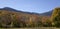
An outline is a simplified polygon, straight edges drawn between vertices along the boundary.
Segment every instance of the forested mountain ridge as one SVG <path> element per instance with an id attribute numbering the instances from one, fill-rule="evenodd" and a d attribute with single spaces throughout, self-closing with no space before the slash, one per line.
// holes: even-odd
<path id="1" fill-rule="evenodd" d="M 3 27 L 11 27 L 12 24 L 12 28 L 14 25 L 14 27 L 18 27 L 22 26 L 20 27 L 24 26 L 22 27 L 29 26 L 27 27 L 34 26 L 38 26 L 40 25 L 36 25 L 38 24 L 44 23 L 42 24 L 46 23 L 46 21 L 50 19 L 51 15 L 51 12 L 53 11 L 51 11 L 47 13 L 43 13 L 42 15 L 37 13 L 33 13 L 20 11 L 7 7 L 3 8 L 1 8 L 0 11 L 0 23 L 1 25 L 0 26 L 3 25 Z M 20 25 L 21 23 L 22 25 L 23 26 Z M 44 25 L 42 25 L 39 26 L 43 26 Z M 50 13 L 50 14 L 49 15 L 49 13 Z M 45 15 L 44 16 L 44 14 L 45 14 Z M 47 14 L 47 15 L 46 16 L 46 14 Z M 41 22 L 42 23 L 40 23 L 40 22 Z M 28 25 L 27 26 L 27 24 L 28 24 Z"/>

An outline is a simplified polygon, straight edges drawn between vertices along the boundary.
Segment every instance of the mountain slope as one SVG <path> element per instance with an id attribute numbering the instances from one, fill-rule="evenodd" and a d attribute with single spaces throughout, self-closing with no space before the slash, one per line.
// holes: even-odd
<path id="1" fill-rule="evenodd" d="M 43 16 L 51 16 L 53 11 L 52 9 L 51 11 L 40 14 Z"/>
<path id="2" fill-rule="evenodd" d="M 47 19 L 49 19 L 51 15 L 51 12 L 53 11 L 51 11 L 44 13 L 41 14 L 37 13 L 33 13 L 20 11 L 7 7 L 3 8 L 1 8 L 0 11 L 0 23 L 5 24 L 2 26 L 7 25 L 11 25 L 12 21 L 14 24 L 15 22 L 14 27 L 17 23 L 18 27 L 20 23 L 22 24 L 26 24 L 24 25 L 29 24 L 30 25 L 36 23 L 36 24 L 40 22 L 45 23 L 46 23 Z M 48 17 L 48 15 L 49 15 L 49 16 Z M 12 25 L 13 25 L 13 24 L 12 23 Z"/>
<path id="3" fill-rule="evenodd" d="M 3 7 L 5 8 L 0 8 L 0 10 L 10 11 L 17 12 L 28 14 L 32 14 L 41 15 L 37 13 L 35 13 L 31 12 L 33 13 L 27 12 L 16 10 L 12 8 L 8 7 Z"/>
<path id="4" fill-rule="evenodd" d="M 7 7 L 3 7 L 5 8 L 1 8 L 0 10 L 4 10 L 9 11 L 19 12 L 29 14 L 33 14 L 45 16 L 51 16 L 51 15 L 53 11 L 53 10 L 43 13 L 39 14 L 41 13 L 35 13 L 31 12 L 33 13 L 27 12 L 20 11 Z"/>
<path id="5" fill-rule="evenodd" d="M 30 17 L 32 17 L 32 20 L 34 17 L 34 20 L 41 19 L 40 20 L 44 18 L 48 19 L 47 18 L 49 19 L 50 18 L 53 11 L 54 10 L 51 11 L 40 14 L 38 13 L 33 13 L 20 11 L 7 7 L 0 9 L 0 12 L 4 12 L 0 14 L 6 15 L 4 14 L 11 14 L 12 15 L 13 14 L 17 16 L 19 17 L 17 18 L 24 17 L 26 18 L 27 15 L 28 19 Z M 38 19 L 36 19 L 36 18 L 37 18 Z"/>

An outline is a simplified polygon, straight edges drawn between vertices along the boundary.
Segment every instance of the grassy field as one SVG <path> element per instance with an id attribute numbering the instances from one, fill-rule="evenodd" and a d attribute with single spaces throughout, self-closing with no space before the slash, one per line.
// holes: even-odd
<path id="1" fill-rule="evenodd" d="M 60 29 L 60 28 L 52 27 L 38 27 L 34 28 L 0 28 L 1 29 Z"/>

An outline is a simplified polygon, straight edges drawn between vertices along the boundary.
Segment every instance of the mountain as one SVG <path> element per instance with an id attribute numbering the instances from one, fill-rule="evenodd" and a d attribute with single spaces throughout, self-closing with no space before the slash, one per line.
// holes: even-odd
<path id="1" fill-rule="evenodd" d="M 53 10 L 43 13 L 42 13 L 39 15 L 46 16 L 51 16 L 53 11 Z"/>
<path id="2" fill-rule="evenodd" d="M 18 27 L 20 23 L 27 25 L 25 24 L 31 24 L 36 23 L 37 24 L 39 22 L 46 23 L 47 20 L 49 20 L 52 13 L 52 11 L 46 12 L 41 14 L 39 13 L 35 13 L 31 12 L 33 13 L 27 12 L 19 11 L 9 7 L 3 7 L 5 8 L 0 8 L 0 23 L 4 24 L 5 25 L 11 25 L 12 22 L 17 24 L 13 24 L 15 25 L 18 24 Z"/>
<path id="3" fill-rule="evenodd" d="M 5 8 L 0 8 L 0 10 L 4 10 L 11 11 L 17 11 L 17 10 L 7 7 L 3 7 Z"/>
<path id="4" fill-rule="evenodd" d="M 10 14 L 14 14 L 15 15 L 16 14 L 16 16 L 19 16 L 19 17 L 24 16 L 25 17 L 25 16 L 28 16 L 28 17 L 33 17 L 33 18 L 40 18 L 40 19 L 46 18 L 46 19 L 48 18 L 49 19 L 51 17 L 53 10 L 52 11 L 46 12 L 45 13 L 41 13 L 41 14 L 40 13 L 33 13 L 34 12 L 30 13 L 30 12 L 19 11 L 9 7 L 5 7 L 0 9 L 1 12 L 3 12 L 3 14 L 9 14 L 10 13 Z M 35 19 L 36 21 L 37 19 Z M 20 15 L 22 15 L 20 16 Z"/>
<path id="5" fill-rule="evenodd" d="M 40 14 L 36 13 L 31 12 L 33 13 L 27 12 L 16 10 L 12 8 L 8 7 L 3 7 L 5 8 L 0 8 L 0 10 L 4 10 L 8 11 L 19 12 L 29 14 L 34 14 L 38 15 Z"/>
<path id="6" fill-rule="evenodd" d="M 19 12 L 29 14 L 33 14 L 45 16 L 51 16 L 51 15 L 53 11 L 53 10 L 43 13 L 39 14 L 41 13 L 36 13 L 32 12 L 32 13 L 29 12 L 19 11 L 9 7 L 3 7 L 5 8 L 0 8 L 0 10 L 4 10 L 9 11 Z"/>
<path id="7" fill-rule="evenodd" d="M 42 27 L 40 26 L 45 27 L 51 27 L 52 25 L 55 26 L 59 26 L 60 24 L 60 19 L 59 21 L 60 17 L 60 8 L 56 8 L 53 10 L 43 13 L 37 13 L 31 12 L 33 13 L 29 12 L 19 11 L 9 7 L 3 7 L 5 8 L 0 8 L 0 27 L 36 27 L 37 26 Z M 57 22 L 57 23 L 56 24 L 56 22 Z"/>
<path id="8" fill-rule="evenodd" d="M 21 12 L 23 11 L 19 11 L 9 7 L 3 7 L 5 8 L 0 8 L 0 10 L 10 11 L 17 12 Z"/>

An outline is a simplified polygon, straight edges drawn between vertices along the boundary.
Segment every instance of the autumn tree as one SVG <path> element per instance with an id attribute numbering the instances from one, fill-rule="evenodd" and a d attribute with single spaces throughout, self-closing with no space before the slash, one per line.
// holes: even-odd
<path id="1" fill-rule="evenodd" d="M 52 23 L 52 25 L 56 27 L 60 27 L 60 6 L 59 8 L 55 8 L 52 15 L 51 19 Z"/>
<path id="2" fill-rule="evenodd" d="M 0 18 L 0 27 L 2 27 L 1 19 L 1 15 Z"/>
<path id="3" fill-rule="evenodd" d="M 14 14 L 12 15 L 13 19 L 13 23 L 12 21 L 13 24 L 13 27 L 20 27 L 20 23 L 17 21 L 16 14 Z"/>

